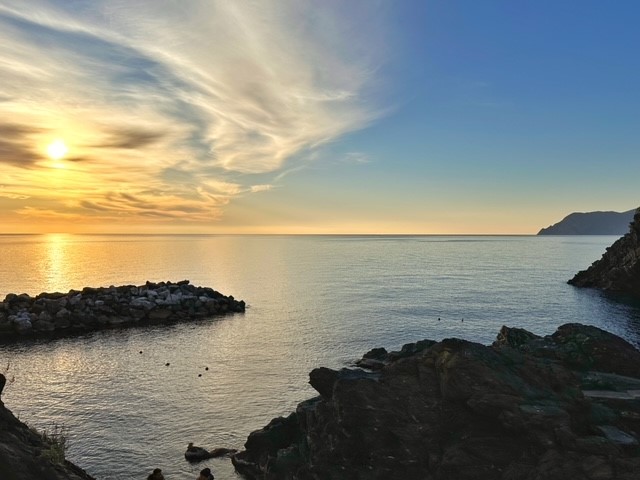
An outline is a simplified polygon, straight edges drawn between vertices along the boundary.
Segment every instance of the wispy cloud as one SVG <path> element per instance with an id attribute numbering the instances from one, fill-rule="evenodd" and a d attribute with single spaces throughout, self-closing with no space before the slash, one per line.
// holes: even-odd
<path id="1" fill-rule="evenodd" d="M 254 185 L 250 187 L 250 191 L 253 193 L 268 191 L 272 189 L 274 185 L 265 184 L 261 184 L 263 185 Z"/>
<path id="2" fill-rule="evenodd" d="M 342 160 L 346 163 L 355 164 L 366 164 L 371 162 L 370 156 L 365 153 L 361 152 L 347 152 Z"/>
<path id="3" fill-rule="evenodd" d="M 103 142 L 92 146 L 92 147 L 97 148 L 128 149 L 141 149 L 155 143 L 164 136 L 164 133 L 138 129 L 134 128 L 130 129 L 119 128 L 111 131 Z"/>
<path id="4" fill-rule="evenodd" d="M 2 197 L 14 200 L 24 200 L 29 198 L 29 196 L 24 194 L 16 193 L 15 191 L 7 190 L 5 186 L 4 185 L 0 185 L 0 197 Z"/>
<path id="5" fill-rule="evenodd" d="M 30 167 L 43 157 L 34 149 L 34 144 L 33 137 L 42 131 L 41 129 L 31 126 L 9 123 L 0 123 L 0 164 L 6 164 L 26 168 Z"/>
<path id="6" fill-rule="evenodd" d="M 221 217 L 222 207 L 236 196 L 268 191 L 272 182 L 301 166 L 302 157 L 352 131 L 366 127 L 381 114 L 372 98 L 380 59 L 375 54 L 383 44 L 380 34 L 383 17 L 376 2 L 357 2 L 237 1 L 201 2 L 98 0 L 89 3 L 72 1 L 7 0 L 0 7 L 0 116 L 14 120 L 0 125 L 0 163 L 14 168 L 7 175 L 27 186 L 21 196 L 45 198 L 38 185 L 26 179 L 20 168 L 47 167 L 43 149 L 54 138 L 63 137 L 70 147 L 66 181 L 61 176 L 58 183 L 73 180 L 76 197 L 86 197 L 73 205 L 75 214 L 109 212 L 119 216 L 174 216 L 203 222 Z M 254 184 L 251 175 L 272 176 L 271 181 Z M 26 202 L 22 214 L 33 215 L 33 211 Z"/>

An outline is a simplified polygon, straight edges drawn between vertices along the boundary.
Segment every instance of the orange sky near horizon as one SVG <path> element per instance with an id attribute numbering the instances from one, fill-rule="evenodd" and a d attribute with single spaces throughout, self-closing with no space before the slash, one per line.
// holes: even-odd
<path id="1" fill-rule="evenodd" d="M 640 101 L 637 87 L 640 65 L 634 46 L 640 42 L 636 4 L 581 3 L 581 15 L 552 2 L 527 5 L 525 14 L 500 2 L 462 2 L 463 7 L 444 2 L 377 2 L 368 0 L 308 2 L 180 2 L 160 0 L 71 2 L 59 0 L 6 0 L 0 3 L 0 233 L 407 234 L 534 234 L 572 212 L 629 210 L 638 206 L 638 136 L 635 130 Z"/>

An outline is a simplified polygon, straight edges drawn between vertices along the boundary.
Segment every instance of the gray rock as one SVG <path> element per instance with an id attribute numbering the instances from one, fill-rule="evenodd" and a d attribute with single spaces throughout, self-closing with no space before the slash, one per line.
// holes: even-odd
<path id="1" fill-rule="evenodd" d="M 134 298 L 131 302 L 130 304 L 132 307 L 141 308 L 148 310 L 154 308 L 155 304 L 147 299 L 145 298 Z"/>
<path id="2" fill-rule="evenodd" d="M 32 324 L 31 319 L 29 314 L 25 314 L 21 313 L 21 314 L 14 316 L 9 317 L 10 320 L 12 320 L 15 330 L 19 334 L 24 334 L 29 333 L 32 329 Z"/>
<path id="3" fill-rule="evenodd" d="M 625 432 L 614 426 L 610 425 L 602 425 L 597 427 L 604 435 L 607 439 L 616 444 L 621 445 L 627 446 L 638 445 L 638 440 L 633 436 Z"/>

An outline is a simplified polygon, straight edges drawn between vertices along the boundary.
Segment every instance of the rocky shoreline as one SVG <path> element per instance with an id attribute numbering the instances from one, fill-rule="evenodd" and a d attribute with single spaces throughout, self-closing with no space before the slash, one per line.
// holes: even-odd
<path id="1" fill-rule="evenodd" d="M 567 283 L 579 287 L 590 287 L 602 289 L 606 291 L 622 293 L 640 298 L 640 207 L 636 212 L 633 220 L 629 227 L 629 231 L 606 250 L 601 259 L 594 262 L 588 269 L 579 272 Z"/>
<path id="2" fill-rule="evenodd" d="M 176 283 L 168 282 L 155 283 L 151 282 L 138 286 L 131 285 L 94 288 L 88 287 L 78 290 L 72 290 L 67 293 L 43 293 L 33 297 L 26 294 L 8 294 L 0 306 L 0 340 L 41 335 L 79 333 L 108 328 L 136 325 L 179 322 L 245 311 L 245 302 L 236 300 L 231 296 L 226 296 L 208 287 L 199 287 L 191 285 L 187 279 Z"/>
<path id="3" fill-rule="evenodd" d="M 97 480 L 84 470 L 64 458 L 59 458 L 59 454 L 51 455 L 56 448 L 54 444 L 19 420 L 4 405 L 1 399 L 2 392 L 6 379 L 4 375 L 0 372 L 0 479 L 5 480 L 30 480 L 35 479 L 58 480 Z"/>
<path id="4" fill-rule="evenodd" d="M 280 417 L 249 435 L 243 451 L 231 457 L 237 471 L 246 478 L 273 480 L 350 479 L 501 480 L 579 480 L 637 479 L 640 466 L 640 352 L 625 340 L 595 327 L 569 323 L 560 327 L 553 335 L 541 337 L 522 329 L 503 327 L 491 347 L 459 339 L 427 340 L 405 345 L 398 353 L 380 348 L 369 351 L 357 364 L 360 368 L 336 370 L 321 368 L 311 371 L 310 382 L 320 395 L 302 403 L 287 417 Z"/>

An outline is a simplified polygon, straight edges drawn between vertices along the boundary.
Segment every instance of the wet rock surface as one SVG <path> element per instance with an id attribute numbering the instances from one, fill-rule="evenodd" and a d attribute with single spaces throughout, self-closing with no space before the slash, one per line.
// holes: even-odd
<path id="1" fill-rule="evenodd" d="M 236 300 L 231 296 L 226 296 L 208 287 L 196 287 L 186 280 L 175 283 L 169 282 L 151 283 L 139 286 L 130 285 L 95 288 L 88 287 L 81 290 L 72 290 L 67 293 L 43 293 L 34 297 L 24 294 L 8 294 L 0 306 L 0 340 L 15 337 L 92 331 L 100 329 L 152 323 L 177 322 L 245 311 L 245 302 Z"/>
<path id="2" fill-rule="evenodd" d="M 608 248 L 600 260 L 595 261 L 588 269 L 579 272 L 567 283 L 580 287 L 592 287 L 614 292 L 627 293 L 640 299 L 640 209 L 638 209 L 630 226 L 629 232 Z"/>
<path id="3" fill-rule="evenodd" d="M 264 428 L 250 434 L 243 451 L 232 457 L 236 470 L 249 479 L 394 479 L 473 480 L 637 479 L 640 466 L 640 352 L 623 339 L 595 327 L 567 323 L 550 336 L 541 337 L 522 329 L 503 328 L 491 347 L 458 339 L 410 343 L 397 353 L 375 348 L 356 364 L 371 367 L 374 371 L 358 369 L 317 369 L 311 372 L 311 383 L 321 395 L 300 404 L 290 416 L 277 418 Z"/>

